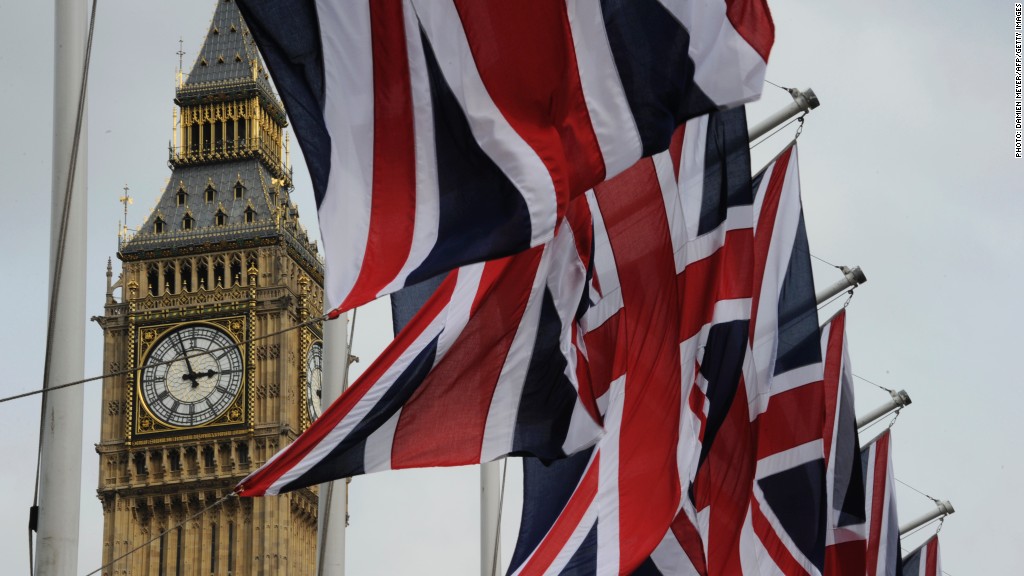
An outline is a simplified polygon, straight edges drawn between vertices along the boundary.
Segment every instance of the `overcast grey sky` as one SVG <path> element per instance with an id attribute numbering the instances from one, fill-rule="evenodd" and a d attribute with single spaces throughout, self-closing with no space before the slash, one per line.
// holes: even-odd
<path id="1" fill-rule="evenodd" d="M 1023 343 L 1016 324 L 1024 315 L 1018 292 L 1024 275 L 1016 259 L 1024 250 L 1024 160 L 1013 159 L 1013 2 L 1005 0 L 830 3 L 809 0 L 771 1 L 778 34 L 767 77 L 782 86 L 814 87 L 823 105 L 810 115 L 799 143 L 804 206 L 812 253 L 832 263 L 863 266 L 869 280 L 852 301 L 848 319 L 854 373 L 887 387 L 907 389 L 914 401 L 893 427 L 896 478 L 934 496 L 952 501 L 957 510 L 942 529 L 943 569 L 952 576 L 1023 573 L 1020 416 L 1024 395 L 1016 367 Z M 102 314 L 106 259 L 115 253 L 122 187 L 127 184 L 136 200 L 129 213 L 129 226 L 140 224 L 169 175 L 166 164 L 179 36 L 183 38 L 187 71 L 213 14 L 214 0 L 100 1 L 89 93 L 89 245 L 87 314 Z M 7 280 L 0 285 L 5 321 L 0 325 L 1 397 L 40 387 L 45 332 L 52 110 L 53 4 L 0 0 L 0 112 L 4 113 L 0 152 L 0 246 Z M 355 479 L 351 486 L 348 573 L 356 576 L 403 574 L 475 574 L 478 570 L 477 472 L 471 469 L 390 472 Z M 0 553 L 6 574 L 28 573 L 26 529 L 37 446 L 39 399 L 0 403 Z M 101 512 L 96 498 L 99 386 L 87 384 L 84 428 L 80 575 L 99 567 Z M 372 305 L 359 312 L 354 352 L 365 366 L 387 338 L 390 321 L 385 306 Z M 521 482 L 517 466 L 511 466 L 502 546 L 507 563 L 518 522 Z M 314 204 L 303 164 L 295 155 L 297 197 L 307 228 L 316 229 Z M 901 485 L 896 492 L 901 519 L 908 520 L 931 508 L 930 500 Z M 86 376 L 101 371 L 101 330 L 92 322 L 87 327 Z M 763 101 L 748 108 L 752 123 L 784 105 L 790 97 L 767 85 Z M 887 394 L 861 381 L 857 383 L 858 407 L 863 411 L 887 400 Z M 786 143 L 781 135 L 755 148 L 754 166 L 760 166 Z M 818 261 L 815 270 L 819 288 L 839 278 L 836 272 Z M 918 545 L 930 530 L 904 540 L 905 549 Z M 881 430 L 877 426 L 862 437 L 862 443 Z"/>

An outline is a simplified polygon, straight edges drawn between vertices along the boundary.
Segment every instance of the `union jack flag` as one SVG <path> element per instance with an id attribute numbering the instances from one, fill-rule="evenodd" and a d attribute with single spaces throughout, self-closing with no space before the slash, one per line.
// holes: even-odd
<path id="1" fill-rule="evenodd" d="M 942 575 L 938 536 L 937 533 L 918 548 L 908 554 L 902 561 L 902 572 L 903 576 L 940 576 Z"/>
<path id="2" fill-rule="evenodd" d="M 765 0 L 714 0 L 703 2 L 643 0 L 477 2 L 468 0 L 393 0 L 342 2 L 325 0 L 239 1 L 240 7 L 274 78 L 304 152 L 314 186 L 325 251 L 328 305 L 348 309 L 465 264 L 506 256 L 548 242 L 573 198 L 634 164 L 639 158 L 666 150 L 675 127 L 692 117 L 757 99 L 775 32 Z"/>
<path id="3" fill-rule="evenodd" d="M 606 433 L 587 463 L 545 468 L 529 463 L 524 470 L 527 495 L 563 495 L 545 501 L 562 507 L 558 518 L 533 513 L 539 507 L 526 500 L 520 537 L 510 570 L 511 574 L 621 574 L 649 566 L 648 556 L 660 544 L 678 512 L 683 486 L 688 485 L 697 465 L 705 426 L 697 414 L 684 409 L 692 400 L 690 390 L 700 388 L 699 396 L 714 395 L 717 381 L 737 378 L 746 345 L 750 307 L 752 237 L 752 194 L 745 120 L 741 109 L 692 120 L 676 133 L 669 151 L 642 162 L 588 194 L 595 227 L 593 293 L 597 295 L 581 321 L 593 397 L 603 415 Z M 567 496 L 565 486 L 576 488 Z"/>
<path id="4" fill-rule="evenodd" d="M 899 575 L 901 555 L 892 463 L 891 434 L 888 429 L 862 448 L 862 461 L 865 477 L 865 495 L 868 532 L 866 558 L 867 573 L 879 576 L 895 576 Z"/>
<path id="5" fill-rule="evenodd" d="M 705 546 L 706 574 L 822 574 L 824 558 L 825 495 L 823 367 L 809 253 L 800 200 L 796 145 L 787 148 L 755 178 L 754 291 L 749 337 L 749 350 L 735 394 L 716 407 L 712 398 L 706 412 L 722 414 L 717 420 L 718 433 L 698 471 L 693 491 L 694 523 Z"/>
<path id="6" fill-rule="evenodd" d="M 844 308 L 822 326 L 822 347 L 825 359 L 824 381 L 825 393 L 825 451 L 828 512 L 825 558 L 825 574 L 838 576 L 860 576 L 865 574 L 865 562 L 867 531 L 865 512 L 864 482 L 854 407 L 854 392 L 846 336 L 846 312 Z"/>

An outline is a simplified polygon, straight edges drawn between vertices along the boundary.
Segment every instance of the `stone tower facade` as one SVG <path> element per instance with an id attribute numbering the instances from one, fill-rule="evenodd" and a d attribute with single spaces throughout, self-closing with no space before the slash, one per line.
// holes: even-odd
<path id="1" fill-rule="evenodd" d="M 134 576 L 313 575 L 316 561 L 317 495 L 309 488 L 273 498 L 230 499 L 208 511 L 199 512 L 231 492 L 234 485 L 294 438 L 319 414 L 320 325 L 307 323 L 323 311 L 323 266 L 316 247 L 299 222 L 297 209 L 291 200 L 292 178 L 283 137 L 286 119 L 259 54 L 233 0 L 219 0 L 210 27 L 190 74 L 176 88 L 177 126 L 169 152 L 170 180 L 151 214 L 134 234 L 123 238 L 117 254 L 123 269 L 116 283 L 109 267 L 105 314 L 97 319 L 104 332 L 104 367 L 109 374 L 103 385 L 98 496 L 104 509 L 103 550 L 104 574 Z M 149 545 L 118 559 L 152 539 Z"/>

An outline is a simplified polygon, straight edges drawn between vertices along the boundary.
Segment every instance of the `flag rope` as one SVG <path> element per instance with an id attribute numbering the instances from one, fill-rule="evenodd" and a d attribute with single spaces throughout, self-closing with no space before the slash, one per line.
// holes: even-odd
<path id="1" fill-rule="evenodd" d="M 84 576 L 92 576 L 120 561 L 157 540 L 172 531 L 182 526 L 213 508 L 222 504 L 230 498 L 238 496 L 234 492 L 230 492 L 211 504 L 187 517 L 171 527 L 121 555 Z"/>
<path id="2" fill-rule="evenodd" d="M 0 398 L 0 403 L 28 397 L 39 394 L 45 394 L 54 391 L 106 378 L 138 372 L 145 368 L 140 366 L 106 373 L 57 385 L 34 390 L 6 397 Z M 247 344 L 279 335 L 324 321 L 336 320 L 337 315 L 325 314 L 284 329 L 247 339 L 235 344 L 188 354 L 184 357 L 192 358 L 216 352 L 238 348 Z M 166 365 L 177 361 L 181 358 L 176 358 L 171 360 L 151 363 L 147 367 Z"/>

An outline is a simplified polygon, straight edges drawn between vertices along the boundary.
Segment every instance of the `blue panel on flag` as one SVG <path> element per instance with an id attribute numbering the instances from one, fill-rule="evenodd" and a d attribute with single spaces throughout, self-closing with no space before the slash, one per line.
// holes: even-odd
<path id="1" fill-rule="evenodd" d="M 459 265 L 507 256 L 530 248 L 531 223 L 526 202 L 514 185 L 480 147 L 473 134 L 462 110 L 444 78 L 428 39 L 421 33 L 430 85 L 433 113 L 439 199 L 439 225 L 437 241 L 430 253 L 417 269 L 409 274 L 407 283 L 417 283 Z M 466 238 L 477 238 L 475 242 L 466 242 Z"/>
<path id="2" fill-rule="evenodd" d="M 320 29 L 314 0 L 280 0 L 273 2 L 239 2 L 238 5 L 269 69 L 273 71 L 274 81 L 306 160 L 313 186 L 317 207 L 322 203 L 330 171 L 331 139 L 322 113 L 324 101 L 324 75 L 323 54 L 320 35 L 308 32 Z M 267 24 L 273 24 L 273 30 L 267 28 Z"/>
<path id="3" fill-rule="evenodd" d="M 553 461 L 547 464 L 536 458 L 523 457 L 523 503 L 520 527 L 516 545 L 510 564 L 509 573 L 519 567 L 535 549 L 556 521 L 582 477 L 593 451 L 593 447 L 566 458 Z"/>
<path id="4" fill-rule="evenodd" d="M 749 147 L 745 111 L 742 107 L 710 115 L 705 150 L 703 193 L 698 235 L 703 235 L 719 227 L 725 221 L 729 207 L 749 205 L 753 204 L 753 192 L 750 173 Z"/>
<path id="5" fill-rule="evenodd" d="M 826 513 L 826 500 L 823 492 L 825 484 L 825 468 L 823 459 L 816 459 L 756 481 L 764 494 L 765 500 L 778 519 L 786 533 L 805 557 L 821 570 L 824 563 Z"/>
<path id="6" fill-rule="evenodd" d="M 628 102 L 634 116 L 643 146 L 642 156 L 650 156 L 667 148 L 675 127 L 687 119 L 716 110 L 717 106 L 707 97 L 693 80 L 695 66 L 688 53 L 690 36 L 684 26 L 657 0 L 602 0 L 601 5 L 610 46 Z"/>
<path id="7" fill-rule="evenodd" d="M 710 404 L 704 440 L 702 444 L 699 462 L 703 463 L 728 412 L 740 380 L 749 331 L 749 320 L 737 320 L 713 325 L 709 330 L 700 373 L 708 381 L 707 397 Z"/>
<path id="8" fill-rule="evenodd" d="M 577 392 L 566 376 L 567 362 L 559 346 L 559 338 L 562 331 L 562 324 L 554 301 L 549 289 L 545 289 L 535 341 L 519 405 L 513 441 L 513 453 L 520 453 L 528 449 L 532 455 L 546 459 L 561 458 L 565 456 L 564 451 L 554 449 L 559 444 L 558 440 L 566 437 L 577 397 Z M 548 453 L 543 453 L 544 448 L 551 449 Z"/>
<path id="9" fill-rule="evenodd" d="M 441 274 L 432 278 L 405 287 L 391 294 L 391 303 L 394 335 L 397 335 L 401 330 L 415 315 L 440 285 L 447 275 Z"/>
<path id="10" fill-rule="evenodd" d="M 776 366 L 774 374 L 778 375 L 800 367 L 821 362 L 820 331 L 818 322 L 810 255 L 802 211 L 788 265 L 779 298 L 779 335 Z"/>

